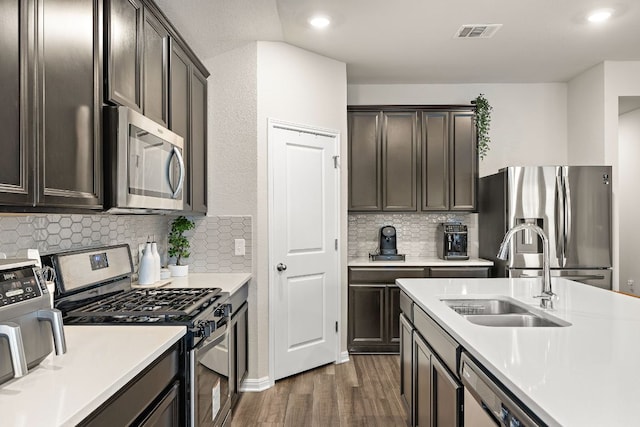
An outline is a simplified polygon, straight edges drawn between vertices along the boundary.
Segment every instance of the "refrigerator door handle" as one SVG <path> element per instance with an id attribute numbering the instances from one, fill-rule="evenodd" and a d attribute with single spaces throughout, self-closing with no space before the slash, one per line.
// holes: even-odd
<path id="1" fill-rule="evenodd" d="M 565 266 L 566 254 L 567 247 L 572 237 L 571 204 L 571 200 L 570 187 L 568 184 L 568 178 L 569 180 L 568 174 L 563 174 L 563 189 L 564 199 L 563 203 L 564 207 L 563 242 L 563 254 L 562 252 L 563 264 L 561 265 Z"/>
<path id="2" fill-rule="evenodd" d="M 564 254 L 564 232 L 565 226 L 564 222 L 565 218 L 565 209 L 564 202 L 565 204 L 563 178 L 561 173 L 556 176 L 555 197 L 556 202 L 555 209 L 555 229 L 556 251 L 557 258 L 559 259 L 559 264 L 561 267 L 565 265 Z"/>

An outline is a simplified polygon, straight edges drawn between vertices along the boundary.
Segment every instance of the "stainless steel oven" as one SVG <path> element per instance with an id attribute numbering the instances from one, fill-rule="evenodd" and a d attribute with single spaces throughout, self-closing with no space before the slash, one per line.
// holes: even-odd
<path id="1" fill-rule="evenodd" d="M 104 107 L 105 139 L 105 194 L 109 212 L 116 212 L 182 210 L 185 178 L 184 142 L 182 137 L 132 109 L 125 107 Z"/>
<path id="2" fill-rule="evenodd" d="M 207 339 L 203 340 L 190 352 L 191 384 L 190 394 L 193 398 L 191 400 L 191 425 L 202 427 L 222 426 L 225 422 L 230 413 L 231 405 L 231 388 L 229 379 L 233 377 L 232 372 L 233 351 L 230 345 L 230 319 L 227 315 L 227 321 L 223 327 L 219 326 Z"/>

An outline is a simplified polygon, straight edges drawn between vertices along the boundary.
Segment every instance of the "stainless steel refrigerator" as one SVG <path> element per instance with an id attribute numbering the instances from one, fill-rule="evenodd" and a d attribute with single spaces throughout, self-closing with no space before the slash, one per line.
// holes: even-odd
<path id="1" fill-rule="evenodd" d="M 534 277 L 542 275 L 542 241 L 536 234 L 521 231 L 512 239 L 508 261 L 497 260 L 498 249 L 504 235 L 508 229 L 522 222 L 531 222 L 542 227 L 549 239 L 551 276 L 559 276 L 607 289 L 612 289 L 612 237 L 612 211 L 611 166 L 543 166 L 539 167 L 507 167 L 494 174 L 480 179 L 478 200 L 479 254 L 482 258 L 494 260 L 494 277 Z"/>

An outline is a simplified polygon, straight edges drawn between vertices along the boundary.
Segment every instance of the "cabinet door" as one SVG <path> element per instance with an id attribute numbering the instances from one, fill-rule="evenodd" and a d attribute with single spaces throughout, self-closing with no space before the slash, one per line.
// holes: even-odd
<path id="1" fill-rule="evenodd" d="M 27 11 L 26 2 L 18 0 L 8 0 L 0 2 L 0 51 L 2 55 L 0 62 L 0 120 L 2 155 L 0 159 L 0 204 L 26 205 L 33 202 L 29 156 L 33 155 L 27 144 L 30 139 L 27 126 L 28 121 L 27 112 L 26 93 L 28 86 L 25 80 L 27 73 L 21 73 L 22 59 L 26 57 L 25 51 L 27 43 L 26 25 Z"/>
<path id="2" fill-rule="evenodd" d="M 433 210 L 440 211 L 449 210 L 449 204 L 449 143 L 449 112 L 422 112 L 421 118 L 422 144 L 421 152 L 422 160 L 422 178 L 421 207 L 424 212 Z"/>
<path id="3" fill-rule="evenodd" d="M 144 101 L 143 105 L 144 115 L 163 125 L 168 126 L 168 91 L 169 35 L 167 31 L 152 13 L 148 9 L 144 9 L 144 17 L 143 76 L 144 87 L 143 94 Z"/>
<path id="4" fill-rule="evenodd" d="M 108 90 L 107 99 L 121 105 L 125 105 L 138 111 L 142 112 L 142 37 L 143 4 L 138 0 L 107 0 L 106 14 L 107 36 L 107 53 L 108 69 L 107 84 Z"/>
<path id="5" fill-rule="evenodd" d="M 151 412 L 140 424 L 141 427 L 175 426 L 180 425 L 180 404 L 179 391 L 180 385 L 177 380 L 174 384 L 155 407 L 151 411 Z"/>
<path id="6" fill-rule="evenodd" d="M 102 150 L 101 138 L 102 32 L 102 9 L 100 0 L 42 0 L 38 2 L 37 53 L 37 72 L 40 90 L 37 103 L 38 116 L 39 170 L 37 204 L 49 206 L 93 208 L 98 209 L 102 207 Z"/>
<path id="7" fill-rule="evenodd" d="M 349 285 L 349 303 L 348 320 L 349 328 L 348 333 L 349 337 L 348 339 L 349 349 L 359 350 L 358 346 L 366 348 L 367 345 L 378 346 L 385 343 L 385 308 L 384 303 L 386 285 Z"/>
<path id="8" fill-rule="evenodd" d="M 172 131 L 183 137 L 184 141 L 184 158 L 188 161 L 190 150 L 190 120 L 189 115 L 191 62 L 180 46 L 173 40 L 171 40 L 170 79 L 170 91 L 169 95 L 170 107 L 170 115 L 169 126 Z M 184 211 L 191 211 L 191 196 L 186 190 L 184 196 Z M 189 167 L 189 161 L 186 166 Z M 189 180 L 187 177 L 187 186 Z"/>
<path id="9" fill-rule="evenodd" d="M 349 210 L 358 211 L 380 211 L 382 207 L 382 195 L 381 190 L 382 170 L 380 142 L 380 112 L 350 112 L 348 116 L 349 128 L 349 136 L 348 140 L 349 146 Z"/>
<path id="10" fill-rule="evenodd" d="M 424 341 L 417 333 L 413 333 L 413 355 L 414 359 L 413 366 L 413 414 L 414 426 L 425 427 L 430 427 L 432 424 L 432 368 L 431 364 L 432 356 L 432 352 Z"/>
<path id="11" fill-rule="evenodd" d="M 475 127 L 473 115 L 473 112 L 451 112 L 451 118 L 450 165 L 451 169 L 450 176 L 450 210 L 454 211 L 458 210 L 467 211 L 476 209 L 476 197 L 478 174 L 478 164 Z"/>
<path id="12" fill-rule="evenodd" d="M 400 315 L 400 395 L 410 417 L 411 418 L 413 414 L 412 401 L 412 373 L 413 351 L 413 327 L 404 315 Z M 413 425 L 413 420 L 410 418 L 410 425 Z"/>
<path id="13" fill-rule="evenodd" d="M 416 206 L 418 137 L 417 132 L 417 112 L 384 112 L 382 130 L 382 156 L 383 172 L 382 181 L 383 211 L 416 211 Z"/>
<path id="14" fill-rule="evenodd" d="M 390 343 L 400 343 L 400 288 L 394 284 L 387 287 L 386 303 L 387 301 L 387 319 L 388 331 L 387 336 Z"/>
<path id="15" fill-rule="evenodd" d="M 191 97 L 190 108 L 191 136 L 188 148 L 191 154 L 188 154 L 189 162 L 188 168 L 189 172 L 187 176 L 190 177 L 187 184 L 187 194 L 190 194 L 190 203 L 192 211 L 200 213 L 207 213 L 207 167 L 207 79 L 194 67 L 192 67 L 191 84 Z"/>
<path id="16" fill-rule="evenodd" d="M 440 427 L 459 426 L 462 419 L 463 391 L 462 385 L 448 371 L 438 360 L 434 355 L 431 359 L 432 369 L 432 418 L 434 427 Z"/>

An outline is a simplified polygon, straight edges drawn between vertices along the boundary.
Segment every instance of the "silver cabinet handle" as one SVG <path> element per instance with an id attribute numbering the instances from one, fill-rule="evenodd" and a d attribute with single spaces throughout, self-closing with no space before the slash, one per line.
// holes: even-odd
<path id="1" fill-rule="evenodd" d="M 281 263 L 279 263 L 276 267 L 279 272 L 281 272 L 287 270 L 287 266 L 285 264 Z"/>
<path id="2" fill-rule="evenodd" d="M 18 324 L 11 322 L 0 324 L 0 336 L 6 336 L 8 340 L 10 355 L 14 373 L 14 378 L 22 377 L 27 374 L 28 371 L 27 364 L 20 327 Z"/>
<path id="3" fill-rule="evenodd" d="M 38 310 L 37 315 L 38 320 L 48 321 L 51 325 L 54 342 L 55 351 L 56 355 L 61 355 L 66 353 L 66 341 L 63 327 L 62 314 L 60 310 L 56 309 L 46 309 L 42 310 Z"/>

